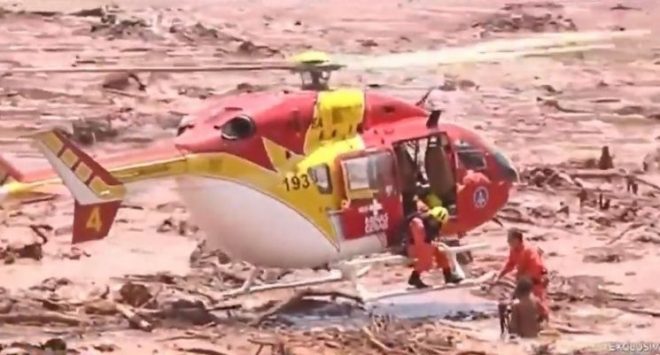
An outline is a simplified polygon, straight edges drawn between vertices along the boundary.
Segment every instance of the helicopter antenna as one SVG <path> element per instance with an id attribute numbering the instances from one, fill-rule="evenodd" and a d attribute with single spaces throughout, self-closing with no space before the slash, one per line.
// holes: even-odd
<path id="1" fill-rule="evenodd" d="M 438 123 L 442 113 L 442 111 L 438 109 L 434 109 L 430 113 L 426 123 L 426 127 L 429 128 L 434 128 L 438 126 Z"/>

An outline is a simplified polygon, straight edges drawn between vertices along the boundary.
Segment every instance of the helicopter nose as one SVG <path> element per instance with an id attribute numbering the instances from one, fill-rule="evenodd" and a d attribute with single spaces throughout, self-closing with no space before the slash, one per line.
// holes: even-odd
<path id="1" fill-rule="evenodd" d="M 494 153 L 495 160 L 499 169 L 504 180 L 510 183 L 515 183 L 519 182 L 519 173 L 513 165 L 510 159 L 503 154 L 503 153 L 498 151 Z"/>

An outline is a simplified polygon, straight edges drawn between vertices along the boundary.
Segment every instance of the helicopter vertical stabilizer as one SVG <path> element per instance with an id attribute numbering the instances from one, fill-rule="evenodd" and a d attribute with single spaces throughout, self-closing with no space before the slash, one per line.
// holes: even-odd
<path id="1" fill-rule="evenodd" d="M 107 236 L 126 192 L 125 186 L 100 165 L 73 143 L 58 129 L 37 134 L 35 138 L 37 145 L 75 198 L 75 204 L 72 243 L 101 239 Z"/>

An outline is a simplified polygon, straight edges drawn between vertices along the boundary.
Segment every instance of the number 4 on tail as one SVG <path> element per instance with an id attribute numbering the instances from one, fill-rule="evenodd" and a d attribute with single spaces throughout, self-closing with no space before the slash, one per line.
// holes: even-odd
<path id="1" fill-rule="evenodd" d="M 95 205 L 93 206 L 92 206 L 91 210 L 87 219 L 86 228 L 86 229 L 90 230 L 94 230 L 97 233 L 101 231 L 102 227 L 102 219 L 100 213 L 100 206 L 96 205 Z"/>
<path id="2" fill-rule="evenodd" d="M 113 201 L 109 202 L 87 205 L 75 204 L 73 230 L 72 243 L 77 243 L 101 239 L 107 236 L 113 223 L 121 203 L 120 201 Z"/>

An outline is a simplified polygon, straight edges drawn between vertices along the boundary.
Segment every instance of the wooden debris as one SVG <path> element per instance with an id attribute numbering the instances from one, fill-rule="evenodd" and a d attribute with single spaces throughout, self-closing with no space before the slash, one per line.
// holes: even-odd
<path id="1" fill-rule="evenodd" d="M 242 308 L 243 307 L 242 303 L 225 303 L 227 304 L 216 305 L 208 309 L 210 311 L 224 311 L 237 310 Z"/>
<path id="2" fill-rule="evenodd" d="M 587 190 L 583 188 L 578 192 L 577 196 L 579 200 L 579 206 L 581 210 L 583 208 L 586 201 L 587 201 L 588 195 Z"/>
<path id="3" fill-rule="evenodd" d="M 633 180 L 638 183 L 654 189 L 660 192 L 660 186 L 656 184 L 652 183 L 641 177 L 637 175 L 628 174 L 624 171 L 614 169 L 600 170 L 595 170 L 583 169 L 581 170 L 575 170 L 567 172 L 570 176 L 574 178 L 589 179 L 610 179 L 617 178 L 629 180 Z"/>
<path id="4" fill-rule="evenodd" d="M 108 89 L 121 90 L 125 90 L 130 87 L 131 79 L 138 84 L 138 90 L 142 91 L 146 91 L 146 84 L 138 77 L 136 73 L 132 72 L 119 72 L 107 74 L 102 83 L 102 87 Z"/>
<path id="5" fill-rule="evenodd" d="M 206 308 L 204 304 L 200 301 L 193 302 L 184 299 L 180 299 L 161 305 L 160 309 L 152 310 L 144 310 L 139 313 L 147 315 L 151 318 L 154 317 L 176 321 L 200 326 L 214 324 L 218 321 L 218 318 L 212 314 L 210 310 Z"/>
<path id="6" fill-rule="evenodd" d="M 651 316 L 654 317 L 660 317 L 660 310 L 652 309 L 644 309 L 627 307 L 623 307 L 622 310 L 632 313 Z"/>
<path id="7" fill-rule="evenodd" d="M 623 238 L 628 232 L 646 225 L 646 223 L 636 222 L 637 223 L 632 223 L 621 232 L 613 238 L 607 242 L 607 246 L 613 244 Z"/>
<path id="8" fill-rule="evenodd" d="M 286 349 L 283 340 L 275 337 L 263 337 L 259 338 L 252 338 L 248 340 L 251 343 L 259 346 L 255 354 L 257 355 L 261 354 L 262 350 L 266 347 L 270 347 L 272 353 L 286 354 Z"/>
<path id="9" fill-rule="evenodd" d="M 112 121 L 108 118 L 104 119 L 81 119 L 72 123 L 72 133 L 71 137 L 74 141 L 83 145 L 90 145 L 100 141 L 108 140 L 116 137 L 119 133 L 112 125 Z"/>
<path id="10" fill-rule="evenodd" d="M 633 175 L 627 175 L 626 178 L 626 192 L 631 193 L 637 195 L 639 187 L 639 185 Z"/>
<path id="11" fill-rule="evenodd" d="M 131 282 L 127 282 L 121 287 L 119 291 L 122 301 L 127 304 L 134 307 L 142 307 L 151 301 L 153 298 L 147 287 L 142 284 L 136 284 Z"/>
<path id="12" fill-rule="evenodd" d="M 25 258 L 40 261 L 43 257 L 43 253 L 42 246 L 48 242 L 47 232 L 51 232 L 53 230 L 52 226 L 43 224 L 35 225 L 32 224 L 28 227 L 35 233 L 39 240 L 31 243 L 15 245 L 10 245 L 5 248 L 0 248 L 0 259 L 3 259 L 5 264 L 11 264 L 18 258 Z"/>
<path id="13" fill-rule="evenodd" d="M 639 176 L 633 176 L 635 181 L 648 187 L 650 187 L 656 190 L 656 191 L 660 191 L 660 185 L 655 184 L 650 182 Z"/>
<path id="14" fill-rule="evenodd" d="M 33 323 L 44 325 L 42 324 L 58 323 L 73 326 L 79 326 L 89 323 L 86 319 L 81 318 L 71 315 L 52 312 L 30 313 L 20 313 L 5 314 L 0 314 L 0 324 L 4 323 L 15 324 Z"/>
<path id="15" fill-rule="evenodd" d="M 501 209 L 497 214 L 496 218 L 503 220 L 513 223 L 519 223 L 532 224 L 534 223 L 532 219 L 524 213 L 515 207 L 508 206 Z"/>
<path id="16" fill-rule="evenodd" d="M 341 298 L 348 299 L 361 304 L 362 300 L 356 296 L 334 291 L 317 291 L 310 289 L 304 289 L 306 290 L 299 291 L 289 298 L 277 304 L 273 307 L 257 316 L 250 324 L 254 326 L 259 325 L 268 318 L 286 309 L 299 302 L 306 297 L 331 297 L 332 299 Z"/>
<path id="17" fill-rule="evenodd" d="M 375 335 L 367 328 L 369 327 L 362 327 L 361 330 L 365 335 L 370 343 L 378 349 L 385 353 L 386 354 L 390 354 L 392 351 L 392 349 L 384 344 L 379 340 L 375 337 Z"/>
<path id="18" fill-rule="evenodd" d="M 159 342 L 169 342 L 177 340 L 198 339 L 210 340 L 210 341 L 220 336 L 215 336 L 208 334 L 202 334 L 194 331 L 188 330 L 182 335 L 169 336 L 164 338 L 158 339 Z"/>
<path id="19" fill-rule="evenodd" d="M 153 330 L 153 326 L 139 315 L 136 313 L 128 306 L 120 304 L 116 304 L 117 309 L 128 321 L 132 328 L 133 327 L 147 332 L 151 332 Z"/>
<path id="20" fill-rule="evenodd" d="M 580 329 L 572 327 L 567 325 L 557 324 L 553 324 L 551 329 L 555 329 L 561 333 L 568 334 L 574 334 L 591 335 L 598 334 L 598 332 L 592 330 L 586 329 Z"/>
<path id="21" fill-rule="evenodd" d="M 112 315 L 116 314 L 118 310 L 117 311 L 116 303 L 111 301 L 102 299 L 102 300 L 91 301 L 86 303 L 84 306 L 84 311 L 86 314 L 107 315 Z"/>
<path id="22" fill-rule="evenodd" d="M 156 307 L 157 305 L 157 299 L 160 294 L 163 290 L 165 286 L 162 286 L 158 288 L 158 289 L 148 300 L 143 303 L 139 305 L 137 310 L 138 312 L 143 309 L 149 307 Z"/>
<path id="23" fill-rule="evenodd" d="M 609 148 L 608 146 L 603 146 L 601 152 L 601 154 L 598 161 L 598 167 L 600 170 L 604 170 L 613 169 L 614 167 L 613 161 L 613 157 L 610 153 Z"/>
<path id="24" fill-rule="evenodd" d="M 245 277 L 242 276 L 236 273 L 226 269 L 218 267 L 216 267 L 215 271 L 219 278 L 224 282 L 230 281 L 232 283 L 239 284 L 243 284 L 245 281 Z"/>
<path id="25" fill-rule="evenodd" d="M 15 303 L 15 301 L 11 299 L 0 299 L 0 314 L 6 314 L 11 312 Z"/>
<path id="26" fill-rule="evenodd" d="M 201 348 L 179 348 L 176 350 L 186 353 L 196 354 L 211 355 L 229 355 L 229 353 L 222 351 L 209 349 Z"/>

